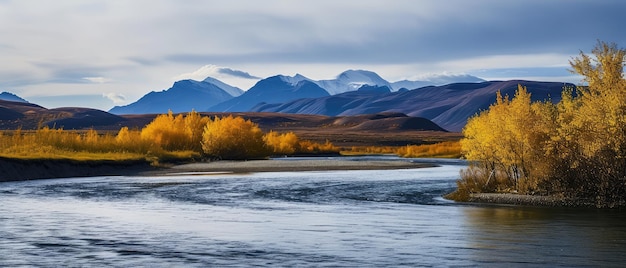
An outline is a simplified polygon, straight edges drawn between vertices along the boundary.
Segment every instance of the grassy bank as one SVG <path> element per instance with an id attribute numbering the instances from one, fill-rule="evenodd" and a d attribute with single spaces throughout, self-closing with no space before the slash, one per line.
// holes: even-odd
<path id="1" fill-rule="evenodd" d="M 5 181 L 16 181 L 38 179 L 76 177 L 101 176 L 112 175 L 130 175 L 156 169 L 149 162 L 144 159 L 106 160 L 87 160 L 65 159 L 58 158 L 52 159 L 39 159 L 33 158 L 25 159 L 0 157 L 0 182 Z"/>

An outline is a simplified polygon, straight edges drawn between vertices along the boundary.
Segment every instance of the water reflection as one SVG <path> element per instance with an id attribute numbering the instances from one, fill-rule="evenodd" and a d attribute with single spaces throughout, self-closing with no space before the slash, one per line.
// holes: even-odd
<path id="1" fill-rule="evenodd" d="M 464 210 L 469 230 L 468 241 L 470 247 L 483 250 L 477 250 L 473 252 L 474 260 L 480 263 L 496 263 L 507 262 L 525 265 L 555 265 L 570 266 L 574 265 L 592 266 L 619 267 L 623 265 L 623 254 L 626 250 L 626 217 L 622 211 L 604 211 L 592 209 L 567 209 L 502 206 L 500 207 L 469 207 Z"/>

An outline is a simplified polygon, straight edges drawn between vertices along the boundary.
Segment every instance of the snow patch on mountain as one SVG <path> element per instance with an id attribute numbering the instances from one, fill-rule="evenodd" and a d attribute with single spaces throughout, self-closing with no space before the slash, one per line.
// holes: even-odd
<path id="1" fill-rule="evenodd" d="M 374 86 L 385 86 L 392 88 L 391 84 L 374 72 L 365 70 L 347 70 L 338 75 L 335 79 L 329 80 L 323 80 L 315 81 L 316 84 L 325 89 L 332 95 L 358 90 L 360 88 L 365 85 Z"/>
<path id="2" fill-rule="evenodd" d="M 211 77 L 207 77 L 202 81 L 204 82 L 212 84 L 223 90 L 228 93 L 234 97 L 235 97 L 239 96 L 245 92 L 241 89 L 237 87 L 229 85 L 215 78 Z"/>
<path id="3" fill-rule="evenodd" d="M 212 65 L 205 65 L 194 71 L 181 74 L 173 78 L 176 81 L 185 80 L 189 79 L 199 81 L 206 80 L 207 77 L 217 79 L 221 82 L 224 82 L 229 85 L 235 85 L 241 88 L 247 89 L 260 80 L 261 78 L 244 71 L 222 66 Z M 234 93 L 225 88 L 222 89 L 230 93 Z M 235 94 L 234 96 L 239 96 Z"/>
<path id="4" fill-rule="evenodd" d="M 293 76 L 278 75 L 279 78 L 283 81 L 293 86 L 294 86 L 301 82 L 302 81 L 307 81 L 316 82 L 300 74 L 297 74 Z"/>

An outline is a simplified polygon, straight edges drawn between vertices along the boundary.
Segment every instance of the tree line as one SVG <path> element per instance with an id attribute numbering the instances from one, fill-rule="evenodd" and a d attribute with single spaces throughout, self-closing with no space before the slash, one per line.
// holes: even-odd
<path id="1" fill-rule="evenodd" d="M 520 85 L 513 99 L 498 93 L 494 104 L 470 119 L 463 131 L 464 137 L 461 141 L 461 147 L 465 156 L 470 162 L 470 166 L 462 171 L 457 190 L 451 197 L 461 200 L 467 199 L 471 193 L 484 192 L 512 192 L 522 194 L 552 195 L 602 207 L 622 206 L 626 204 L 626 82 L 623 71 L 626 51 L 613 43 L 599 42 L 590 55 L 583 53 L 569 62 L 573 72 L 583 76 L 585 85 L 563 90 L 560 102 L 554 104 L 550 101 L 531 102 L 531 94 Z"/>

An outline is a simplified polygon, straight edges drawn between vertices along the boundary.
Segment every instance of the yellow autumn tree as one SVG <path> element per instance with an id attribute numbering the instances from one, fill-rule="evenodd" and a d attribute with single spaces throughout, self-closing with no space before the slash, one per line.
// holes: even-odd
<path id="1" fill-rule="evenodd" d="M 202 141 L 204 129 L 206 125 L 210 118 L 206 116 L 201 116 L 198 112 L 192 111 L 185 116 L 184 121 L 184 131 L 187 138 L 187 143 L 184 148 L 198 152 L 202 152 Z"/>
<path id="2" fill-rule="evenodd" d="M 572 198 L 585 198 L 599 206 L 612 206 L 626 204 L 626 186 L 624 182 L 626 171 L 626 81 L 623 70 L 626 54 L 626 50 L 619 48 L 613 43 L 598 42 L 591 55 L 582 53 L 570 62 L 574 72 L 582 75 L 587 85 L 577 87 L 574 98 L 564 98 L 559 104 L 558 127 L 550 145 L 554 157 L 562 160 L 555 170 L 553 177 L 555 189 L 561 189 Z"/>
<path id="3" fill-rule="evenodd" d="M 264 140 L 267 145 L 272 151 L 273 154 L 280 155 L 291 155 L 299 151 L 300 152 L 299 139 L 295 133 L 291 132 L 281 134 L 271 131 L 264 136 Z"/>
<path id="4" fill-rule="evenodd" d="M 121 151 L 132 152 L 136 152 L 138 153 L 147 151 L 149 146 L 141 137 L 141 131 L 137 130 L 131 130 L 127 127 L 122 127 L 118 132 L 115 138 L 115 144 L 119 149 Z"/>
<path id="5" fill-rule="evenodd" d="M 465 138 L 461 140 L 462 149 L 465 153 L 467 159 L 478 165 L 482 172 L 475 172 L 483 177 L 485 190 L 503 190 L 507 189 L 524 193 L 535 190 L 546 167 L 536 164 L 536 160 L 543 158 L 544 154 L 543 148 L 550 131 L 551 119 L 550 103 L 532 103 L 530 94 L 525 87 L 519 85 L 514 98 L 510 100 L 498 93 L 495 104 L 491 105 L 489 109 L 470 119 L 463 131 Z M 490 186 L 490 182 L 498 184 Z M 498 189 L 493 189 L 495 185 Z"/>
<path id="6" fill-rule="evenodd" d="M 204 127 L 208 121 L 208 117 L 204 117 L 194 111 L 191 112 L 186 115 L 180 114 L 175 116 L 170 110 L 167 114 L 163 114 L 158 116 L 150 123 L 143 128 L 141 132 L 141 136 L 142 140 L 151 142 L 155 146 L 162 148 L 166 150 L 175 151 L 191 150 L 201 152 L 202 150 L 201 144 Z"/>
<path id="7" fill-rule="evenodd" d="M 237 160 L 266 158 L 271 153 L 266 145 L 263 138 L 263 133 L 257 124 L 239 117 L 233 117 L 232 115 L 225 117 L 216 117 L 206 123 L 203 134 L 202 143 L 203 152 L 210 157 L 220 159 L 230 159 Z"/>
<path id="8" fill-rule="evenodd" d="M 471 163 L 469 168 L 463 171 L 457 194 L 467 197 L 468 193 L 484 191 L 513 191 L 530 194 L 537 193 L 557 195 L 600 207 L 626 205 L 626 103 L 626 81 L 623 70 L 626 54 L 626 50 L 618 48 L 616 44 L 600 42 L 592 52 L 593 57 L 582 53 L 570 62 L 574 72 L 583 76 L 586 84 L 575 89 L 564 88 L 559 104 L 531 102 L 530 95 L 524 87 L 519 87 L 515 97 L 511 100 L 498 94 L 496 102 L 489 109 L 470 119 L 463 131 L 465 137 L 461 142 L 463 152 Z"/>
<path id="9" fill-rule="evenodd" d="M 169 150 L 175 150 L 183 147 L 182 145 L 187 138 L 183 130 L 184 126 L 183 115 L 174 116 L 173 112 L 169 110 L 168 114 L 159 115 L 141 130 L 141 136 L 142 140 L 151 142 L 154 146 Z"/>

